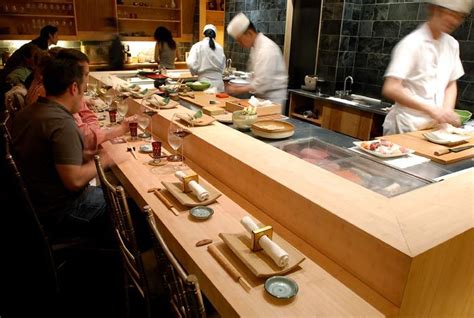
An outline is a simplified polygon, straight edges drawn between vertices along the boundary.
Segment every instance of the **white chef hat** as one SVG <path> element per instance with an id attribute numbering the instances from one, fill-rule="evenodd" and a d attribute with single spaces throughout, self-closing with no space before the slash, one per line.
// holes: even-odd
<path id="1" fill-rule="evenodd" d="M 233 18 L 227 27 L 227 31 L 229 35 L 230 35 L 234 38 L 236 38 L 243 34 L 247 29 L 250 24 L 250 21 L 245 14 L 241 13 L 239 13 Z"/>
<path id="2" fill-rule="evenodd" d="M 210 30 L 214 31 L 214 32 L 217 36 L 217 31 L 216 27 L 212 24 L 208 24 L 206 25 L 205 25 L 203 29 L 203 33 L 204 33 L 208 30 Z"/>
<path id="3" fill-rule="evenodd" d="M 454 11 L 466 14 L 470 14 L 472 9 L 473 4 L 473 0 L 429 0 L 428 3 L 439 6 L 447 8 Z"/>

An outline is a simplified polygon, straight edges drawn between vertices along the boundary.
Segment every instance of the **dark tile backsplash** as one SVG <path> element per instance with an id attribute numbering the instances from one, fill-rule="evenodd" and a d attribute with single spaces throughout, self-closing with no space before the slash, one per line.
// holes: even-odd
<path id="1" fill-rule="evenodd" d="M 332 93 L 336 90 L 342 89 L 344 78 L 349 75 L 354 76 L 353 92 L 373 97 L 380 98 L 383 81 L 383 76 L 390 60 L 393 47 L 405 36 L 416 28 L 427 19 L 427 11 L 422 0 L 333 0 L 324 2 L 318 64 L 318 74 L 329 81 L 328 93 Z M 466 73 L 458 82 L 459 99 L 457 107 L 474 111 L 474 18 L 472 13 L 459 28 L 452 35 L 459 41 L 461 58 Z M 342 5 L 344 10 L 339 10 Z"/>
<path id="2" fill-rule="evenodd" d="M 286 0 L 226 0 L 225 5 L 225 26 L 227 26 L 231 20 L 237 13 L 242 12 L 253 22 L 258 31 L 262 32 L 280 46 L 283 53 L 286 17 Z M 226 57 L 232 59 L 232 66 L 240 70 L 247 70 L 247 64 L 249 53 L 249 49 L 242 49 L 236 41 L 225 32 L 225 45 L 224 49 Z"/>

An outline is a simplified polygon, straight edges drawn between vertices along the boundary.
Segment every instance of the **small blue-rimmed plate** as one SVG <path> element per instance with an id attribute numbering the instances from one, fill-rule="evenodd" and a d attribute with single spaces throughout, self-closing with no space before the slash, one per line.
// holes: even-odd
<path id="1" fill-rule="evenodd" d="M 205 220 L 209 218 L 213 215 L 214 212 L 212 208 L 204 206 L 195 206 L 197 207 L 193 207 L 190 211 L 190 214 L 195 218 L 201 220 Z"/>
<path id="2" fill-rule="evenodd" d="M 299 289 L 297 283 L 293 280 L 289 278 L 282 276 L 272 276 L 266 280 L 264 287 L 267 292 L 272 296 L 279 299 L 288 299 L 293 297 L 297 294 Z"/>
<path id="3" fill-rule="evenodd" d="M 149 153 L 153 152 L 153 149 L 151 144 L 144 144 L 139 147 L 140 152 L 145 153 Z"/>

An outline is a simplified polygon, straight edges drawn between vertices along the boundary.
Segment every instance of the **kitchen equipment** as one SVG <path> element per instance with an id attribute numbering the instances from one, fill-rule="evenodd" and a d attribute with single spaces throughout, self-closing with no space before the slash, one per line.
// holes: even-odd
<path id="1" fill-rule="evenodd" d="M 448 148 L 439 150 L 434 152 L 435 155 L 439 156 L 450 153 L 451 152 L 455 152 L 455 153 L 472 148 L 474 147 L 474 145 L 468 145 L 466 146 L 462 146 L 454 148 Z"/>
<path id="2" fill-rule="evenodd" d="M 232 120 L 234 125 L 237 129 L 248 130 L 251 126 L 257 119 L 257 114 L 253 114 L 251 115 L 247 114 L 242 110 L 237 110 L 239 111 L 234 111 L 232 115 Z"/>
<path id="3" fill-rule="evenodd" d="M 254 135 L 265 138 L 272 139 L 280 139 L 287 138 L 293 135 L 295 131 L 295 128 L 293 124 L 284 121 L 272 120 L 262 120 L 258 121 L 251 125 L 251 130 Z"/>
<path id="4" fill-rule="evenodd" d="M 282 109 L 281 105 L 273 103 L 273 104 L 266 106 L 258 106 L 256 110 L 258 116 L 261 116 L 277 114 L 281 114 L 282 110 Z M 248 99 L 244 100 L 234 100 L 226 101 L 225 106 L 226 110 L 230 112 L 241 110 L 250 105 Z"/>
<path id="5" fill-rule="evenodd" d="M 455 109 L 454 111 L 459 115 L 461 120 L 461 124 L 465 124 L 472 116 L 472 113 L 466 110 Z"/>
<path id="6" fill-rule="evenodd" d="M 293 297 L 297 294 L 299 289 L 297 283 L 293 280 L 289 278 L 282 276 L 274 276 L 267 279 L 264 285 L 265 291 L 272 296 L 279 299 L 288 299 Z"/>
<path id="7" fill-rule="evenodd" d="M 305 89 L 310 90 L 315 90 L 316 88 L 318 77 L 315 75 L 306 75 L 305 78 Z"/>
<path id="8" fill-rule="evenodd" d="M 208 82 L 202 81 L 199 81 L 195 82 L 188 82 L 185 84 L 195 91 L 203 91 L 210 87 L 211 84 Z"/>
<path id="9" fill-rule="evenodd" d="M 288 253 L 289 258 L 289 262 L 287 266 L 283 268 L 279 267 L 263 250 L 256 252 L 252 252 L 251 247 L 252 243 L 248 232 L 243 232 L 241 233 L 220 233 L 219 236 L 226 244 L 237 256 L 252 272 L 256 277 L 267 277 L 286 273 L 297 267 L 305 258 L 296 248 L 275 233 L 273 233 L 272 240 Z"/>
<path id="10" fill-rule="evenodd" d="M 452 152 L 442 156 L 437 156 L 433 153 L 440 150 L 440 145 L 429 142 L 422 135 L 432 130 L 425 130 L 423 131 L 419 131 L 402 134 L 384 136 L 383 138 L 391 141 L 405 147 L 415 150 L 415 154 L 421 155 L 441 164 L 449 164 L 474 157 L 474 149 L 469 149 L 458 153 Z M 471 138 L 464 145 L 470 145 L 474 144 L 474 134 L 470 133 Z"/>
<path id="11" fill-rule="evenodd" d="M 201 179 L 199 183 L 209 192 L 209 198 L 204 201 L 199 201 L 195 194 L 191 192 L 185 193 L 182 190 L 182 182 L 162 182 L 163 186 L 183 205 L 192 207 L 197 206 L 205 206 L 210 204 L 216 201 L 221 195 L 215 188 Z"/>
<path id="12" fill-rule="evenodd" d="M 247 281 L 242 276 L 237 270 L 222 254 L 215 245 L 209 245 L 208 250 L 210 253 L 218 262 L 232 278 L 234 281 L 238 281 L 243 288 L 248 292 L 250 291 L 251 287 Z"/>

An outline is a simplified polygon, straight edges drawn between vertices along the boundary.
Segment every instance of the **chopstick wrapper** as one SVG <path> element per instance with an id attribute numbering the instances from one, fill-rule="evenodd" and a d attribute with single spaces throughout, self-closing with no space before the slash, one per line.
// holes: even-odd
<path id="1" fill-rule="evenodd" d="M 288 265 L 289 261 L 289 254 L 285 251 L 277 244 L 265 235 L 258 240 L 260 245 L 268 256 L 270 256 L 273 261 L 280 267 L 284 267 Z M 248 232 L 251 232 L 259 228 L 253 220 L 248 216 L 246 216 L 241 219 L 241 224 L 245 227 Z"/>
<path id="2" fill-rule="evenodd" d="M 209 192 L 198 183 L 196 181 L 192 180 L 191 180 L 188 185 L 191 190 L 195 194 L 199 201 L 204 201 L 208 199 L 209 197 Z M 183 179 L 186 175 L 184 172 L 180 171 L 175 171 L 175 176 L 181 181 L 183 181 Z"/>

